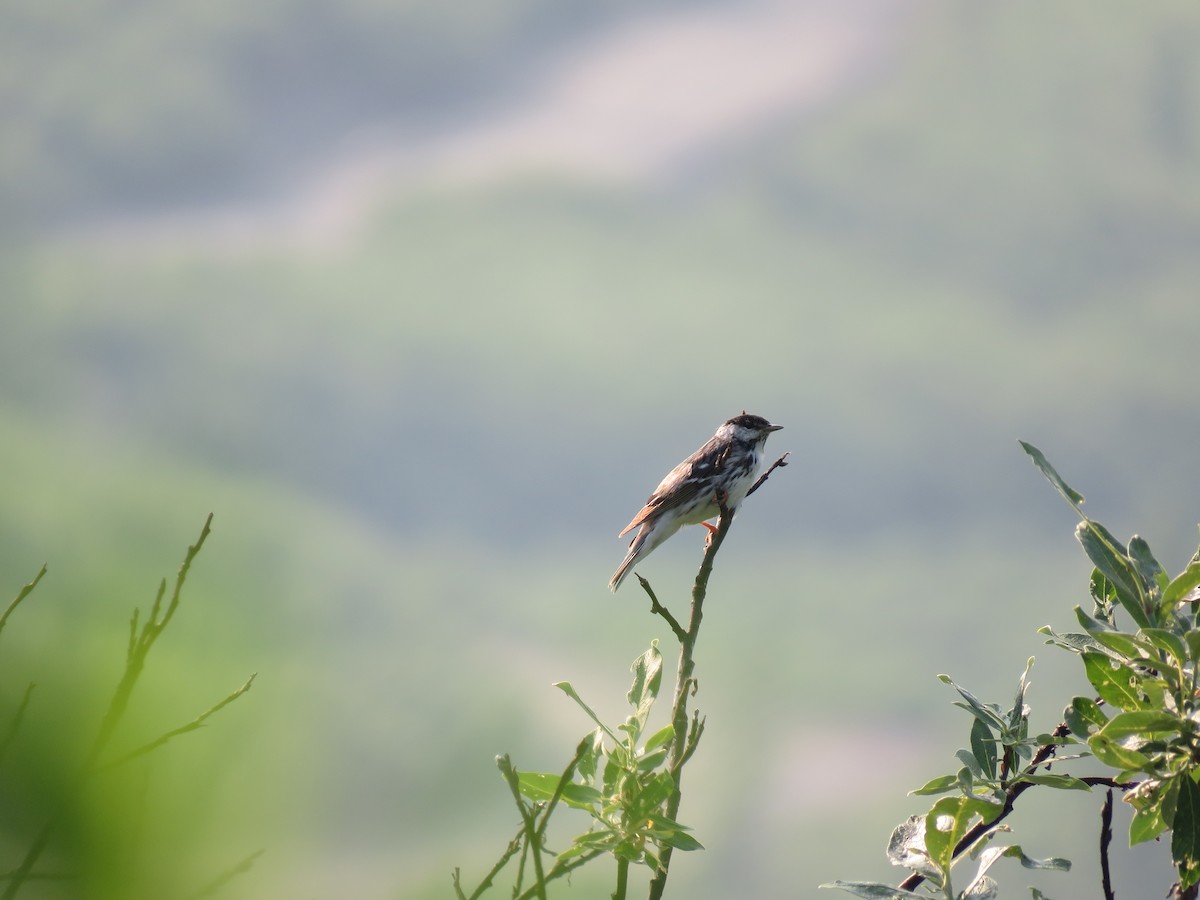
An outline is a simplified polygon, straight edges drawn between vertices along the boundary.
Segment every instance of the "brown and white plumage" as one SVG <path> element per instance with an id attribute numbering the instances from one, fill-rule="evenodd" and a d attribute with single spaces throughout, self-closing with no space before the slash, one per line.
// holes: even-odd
<path id="1" fill-rule="evenodd" d="M 697 524 L 719 514 L 718 496 L 723 496 L 726 508 L 732 512 L 741 503 L 754 481 L 762 460 L 762 451 L 769 433 L 783 428 L 761 417 L 743 413 L 722 424 L 711 439 L 667 474 L 648 499 L 646 504 L 620 533 L 619 538 L 637 528 L 628 553 L 610 581 L 610 590 L 616 591 L 634 564 L 644 558 L 685 525 Z"/>

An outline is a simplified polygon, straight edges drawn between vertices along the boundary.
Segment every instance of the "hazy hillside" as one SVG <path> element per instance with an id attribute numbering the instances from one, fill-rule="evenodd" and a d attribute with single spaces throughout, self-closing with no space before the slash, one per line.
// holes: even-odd
<path id="1" fill-rule="evenodd" d="M 117 669 L 133 604 L 146 605 L 210 510 L 217 520 L 177 632 L 151 663 L 156 675 L 126 742 L 187 717 L 258 670 L 256 688 L 209 729 L 165 755 L 150 775 L 147 859 L 175 860 L 185 888 L 261 846 L 268 852 L 227 895 L 446 896 L 451 866 L 480 871 L 508 839 L 512 816 L 491 759 L 505 750 L 529 768 L 557 767 L 589 724 L 548 685 L 568 678 L 606 714 L 620 714 L 627 663 L 664 632 L 629 586 L 613 599 L 604 587 L 622 552 L 615 533 L 666 470 L 743 407 L 786 425 L 767 447 L 794 460 L 748 503 L 718 562 L 700 658 L 708 729 L 684 812 L 709 850 L 677 862 L 680 896 L 811 896 L 831 878 L 892 877 L 881 852 L 889 828 L 922 805 L 904 793 L 949 766 L 968 725 L 934 675 L 944 671 L 991 699 L 1007 699 L 1028 655 L 1038 655 L 1031 701 L 1048 730 L 1081 677 L 1034 633 L 1086 600 L 1087 564 L 1071 538 L 1072 517 L 1022 456 L 1018 436 L 1041 445 L 1117 534 L 1144 533 L 1169 569 L 1182 568 L 1198 539 L 1194 354 L 1200 275 L 1200 14 L 1183 5 L 875 3 L 812 5 L 814 22 L 864 29 L 820 103 L 799 100 L 689 155 L 678 171 L 629 179 L 523 168 L 475 180 L 371 180 L 373 204 L 335 240 L 304 243 L 285 229 L 211 233 L 172 225 L 226 196 L 248 203 L 313 177 L 339 135 L 396 121 L 513 121 L 543 61 L 598 35 L 668 35 L 744 9 L 735 3 L 632 19 L 629 3 L 594 4 L 566 20 L 556 4 L 531 0 L 450 18 L 438 4 L 317 3 L 163 8 L 101 3 L 80 14 L 0 13 L 9 72 L 0 101 L 19 108 L 0 130 L 0 208 L 12 238 L 0 251 L 0 458 L 8 475 L 0 558 L 10 592 L 49 560 L 51 575 L 3 634 L 5 701 L 31 678 L 42 684 L 22 759 L 54 758 L 43 780 L 53 788 Z M 1031 881 L 1056 898 L 1093 897 L 1095 797 L 1070 798 L 1082 825 L 1069 837 L 1036 812 L 1013 823 L 1030 853 L 1075 857 L 1080 876 L 999 874 L 1015 890 Z M 661 595 L 679 603 L 702 538 L 685 532 L 645 565 Z M 1166 892 L 1167 873 L 1145 848 L 1118 862 L 1124 893 Z M 6 859 L 25 845 L 28 815 L 4 813 Z M 109 827 L 83 802 L 73 835 Z M 54 731 L 54 710 L 79 710 L 69 732 Z"/>

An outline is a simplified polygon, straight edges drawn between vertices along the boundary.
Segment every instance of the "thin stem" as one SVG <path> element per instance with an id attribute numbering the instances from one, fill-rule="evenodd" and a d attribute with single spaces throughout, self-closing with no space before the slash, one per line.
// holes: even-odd
<path id="1" fill-rule="evenodd" d="M 625 900 L 627 892 L 629 860 L 623 857 L 618 859 L 617 870 L 617 881 L 615 890 L 611 896 L 613 900 Z"/>
<path id="2" fill-rule="evenodd" d="M 32 581 L 23 586 L 16 596 L 6 609 L 0 615 L 0 631 L 2 631 L 6 622 L 9 617 L 26 597 L 35 589 L 37 585 L 47 572 L 47 566 L 44 564 Z"/>
<path id="3" fill-rule="evenodd" d="M 689 624 L 687 630 L 679 635 L 680 651 L 672 713 L 674 732 L 671 747 L 669 767 L 674 787 L 667 801 L 666 816 L 677 821 L 681 798 L 682 767 L 694 750 L 702 725 L 702 720 L 696 719 L 690 730 L 687 703 L 688 696 L 695 691 L 694 668 L 694 651 L 703 615 L 703 604 L 715 557 L 733 521 L 733 516 L 722 500 L 719 504 L 721 514 L 716 530 L 711 533 L 703 560 L 693 586 Z M 666 884 L 673 847 L 668 845 L 662 849 L 659 869 L 650 883 L 649 900 L 661 900 Z"/>

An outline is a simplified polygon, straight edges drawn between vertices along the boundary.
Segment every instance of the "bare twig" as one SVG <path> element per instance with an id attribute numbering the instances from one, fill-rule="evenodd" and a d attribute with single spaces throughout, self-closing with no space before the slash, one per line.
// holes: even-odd
<path id="1" fill-rule="evenodd" d="M 1111 788 L 1107 791 L 1101 814 L 1100 847 L 1100 859 L 1102 879 L 1102 884 L 1105 900 L 1115 900 L 1115 895 L 1112 889 L 1109 861 L 1109 849 L 1112 838 L 1113 792 Z"/>
<path id="2" fill-rule="evenodd" d="M 191 900 L 210 896 L 216 893 L 228 883 L 238 876 L 244 874 L 249 871 L 257 860 L 266 850 L 259 849 L 241 860 L 219 875 L 193 895 Z"/>
<path id="3" fill-rule="evenodd" d="M 31 682 L 27 686 L 21 701 L 5 736 L 0 742 L 0 760 L 4 756 L 17 734 L 23 721 L 35 685 Z"/>
<path id="4" fill-rule="evenodd" d="M 790 454 L 789 450 L 780 457 L 759 477 L 746 494 L 747 497 L 754 493 L 768 478 L 775 469 L 788 466 L 787 458 Z"/>
<path id="5" fill-rule="evenodd" d="M 97 772 L 104 771 L 124 764 L 149 753 L 164 745 L 175 737 L 202 728 L 207 719 L 244 694 L 250 689 L 256 676 L 255 672 L 244 684 L 222 700 L 187 724 L 166 732 L 154 740 L 96 768 Z"/>
<path id="6" fill-rule="evenodd" d="M 43 565 L 33 580 L 22 587 L 16 596 L 0 616 L 0 631 L 2 631 L 8 618 L 20 604 L 35 588 L 47 571 L 47 567 L 44 563 Z"/>
<path id="7" fill-rule="evenodd" d="M 666 607 L 659 602 L 648 580 L 635 572 L 635 577 L 637 577 L 640 584 L 651 600 L 651 614 L 657 614 L 664 618 L 675 635 L 677 640 L 682 643 L 686 637 L 687 633 Z"/>

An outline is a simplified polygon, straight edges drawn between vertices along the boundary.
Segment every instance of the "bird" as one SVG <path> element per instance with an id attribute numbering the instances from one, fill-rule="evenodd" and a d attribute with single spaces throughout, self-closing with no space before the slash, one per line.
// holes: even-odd
<path id="1" fill-rule="evenodd" d="M 711 531 L 716 530 L 704 520 L 720 514 L 721 501 L 731 514 L 745 497 L 754 482 L 761 464 L 764 445 L 769 434 L 783 428 L 758 415 L 748 414 L 743 410 L 742 414 L 725 421 L 705 444 L 671 470 L 657 486 L 644 505 L 617 537 L 622 537 L 634 529 L 638 529 L 629 546 L 629 551 L 609 582 L 610 591 L 616 591 L 634 564 L 643 559 L 685 525 L 704 523 Z"/>

